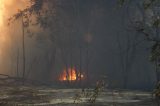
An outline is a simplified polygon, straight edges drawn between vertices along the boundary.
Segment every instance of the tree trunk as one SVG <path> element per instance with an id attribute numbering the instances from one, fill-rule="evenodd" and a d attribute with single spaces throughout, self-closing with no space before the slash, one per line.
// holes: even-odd
<path id="1" fill-rule="evenodd" d="M 17 75 L 15 76 L 19 77 L 19 50 L 18 48 L 17 57 L 17 64 L 16 68 L 17 66 L 16 73 Z"/>
<path id="2" fill-rule="evenodd" d="M 23 15 L 22 17 L 22 44 L 23 58 L 23 73 L 22 78 L 25 79 L 25 70 L 26 72 L 25 67 L 25 59 L 26 61 L 25 54 L 25 41 L 24 30 L 24 26 Z M 24 85 L 24 81 L 25 81 L 24 79 L 23 83 Z"/>

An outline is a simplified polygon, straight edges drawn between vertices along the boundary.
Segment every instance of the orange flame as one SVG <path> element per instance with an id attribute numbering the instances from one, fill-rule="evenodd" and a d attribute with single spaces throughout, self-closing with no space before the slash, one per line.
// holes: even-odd
<path id="1" fill-rule="evenodd" d="M 59 79 L 61 81 L 68 81 L 66 80 L 70 81 L 74 81 L 79 80 L 79 77 L 83 78 L 84 76 L 82 73 L 80 77 L 80 73 L 79 73 L 73 68 L 71 69 L 70 67 L 67 71 L 65 70 L 60 74 Z"/>

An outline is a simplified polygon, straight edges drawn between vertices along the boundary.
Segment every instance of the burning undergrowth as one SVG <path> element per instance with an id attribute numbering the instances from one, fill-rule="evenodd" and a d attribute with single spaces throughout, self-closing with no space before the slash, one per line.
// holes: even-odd
<path id="1" fill-rule="evenodd" d="M 77 70 L 74 68 L 70 68 L 68 69 L 64 69 L 60 74 L 58 80 L 61 81 L 78 81 L 86 79 L 85 78 L 85 73 L 83 72 L 81 72 Z"/>

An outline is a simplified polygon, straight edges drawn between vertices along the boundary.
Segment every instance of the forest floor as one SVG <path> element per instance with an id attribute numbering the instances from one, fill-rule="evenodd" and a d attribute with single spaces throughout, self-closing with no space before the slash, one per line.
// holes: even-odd
<path id="1" fill-rule="evenodd" d="M 17 86 L 1 86 L 0 89 L 0 106 L 157 106 L 156 101 L 152 98 L 152 94 L 149 92 L 135 91 L 109 90 L 105 90 L 99 94 L 94 103 L 92 103 L 88 101 L 90 98 L 83 96 L 78 96 L 83 94 L 82 89 L 57 89 L 45 87 Z M 91 93 L 93 89 L 89 89 L 85 92 Z"/>

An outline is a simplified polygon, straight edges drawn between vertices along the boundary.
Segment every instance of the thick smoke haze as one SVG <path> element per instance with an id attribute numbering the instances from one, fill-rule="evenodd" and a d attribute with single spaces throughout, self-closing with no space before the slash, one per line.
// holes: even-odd
<path id="1" fill-rule="evenodd" d="M 26 70 L 27 74 L 26 77 L 45 81 L 51 81 L 56 80 L 61 72 L 65 69 L 66 63 L 69 67 L 71 62 L 74 67 L 79 69 L 80 59 L 80 48 L 82 48 L 82 69 L 84 72 L 88 70 L 91 79 L 95 77 L 98 78 L 103 76 L 107 76 L 106 80 L 111 87 L 122 87 L 123 83 L 124 69 L 128 70 L 128 86 L 132 88 L 137 88 L 152 87 L 155 81 L 155 73 L 153 66 L 149 61 L 149 52 L 147 43 L 143 42 L 133 47 L 129 51 L 129 57 L 127 60 L 125 52 L 129 45 L 134 45 L 135 41 L 133 40 L 136 39 L 139 41 L 143 39 L 143 37 L 138 35 L 134 30 L 128 31 L 128 26 L 127 22 L 130 20 L 125 19 L 123 13 L 123 9 L 118 11 L 116 4 L 116 0 L 93 0 L 91 3 L 91 0 L 79 0 L 79 5 L 74 5 L 74 0 L 64 1 L 66 0 L 61 0 L 61 4 L 65 4 L 61 11 L 56 10 L 57 16 L 59 21 L 55 21 L 55 26 L 57 26 L 56 33 L 53 27 L 53 31 L 43 30 L 38 26 L 36 27 L 30 27 L 31 31 L 34 32 L 34 35 L 28 35 L 25 28 L 25 42 L 26 64 Z M 30 4 L 27 0 L 1 0 L 4 2 L 3 11 L 3 23 L 0 22 L 1 26 L 0 27 L 0 73 L 8 74 L 16 76 L 17 66 L 17 58 L 19 63 L 18 68 L 19 72 L 19 76 L 21 76 L 22 68 L 22 25 L 21 20 L 18 20 L 8 26 L 8 19 L 19 10 L 24 8 Z M 52 41 L 54 41 L 49 35 L 56 35 L 56 43 Z M 54 65 L 47 62 L 54 59 L 55 57 L 55 61 Z M 131 64 L 126 69 L 125 62 L 127 61 Z M 77 16 L 76 9 L 80 10 L 79 11 L 79 16 Z M 52 55 L 56 49 L 56 54 L 54 58 Z M 72 62 L 70 55 L 72 52 Z M 127 37 L 130 37 L 128 42 Z M 69 40 L 72 39 L 71 43 Z M 2 15 L 2 10 L 0 12 Z M 137 17 L 139 15 L 137 12 Z M 72 49 L 70 52 L 70 47 Z M 65 19 L 62 17 L 65 16 Z"/>
<path id="2" fill-rule="evenodd" d="M 9 23 L 8 19 L 18 11 L 18 9 L 23 9 L 29 4 L 26 1 L 22 0 L 1 0 L 0 7 L 1 8 L 0 11 L 1 16 L 0 17 L 1 22 L 0 23 L 0 54 L 1 60 L 0 58 L 1 73 L 11 73 L 11 70 L 13 70 L 13 67 L 10 66 L 13 65 L 15 63 L 13 57 L 16 47 L 17 49 L 16 45 L 19 44 L 16 42 L 19 42 L 19 36 L 21 32 L 20 24 L 18 22 L 13 25 L 9 26 L 8 23 Z"/>

